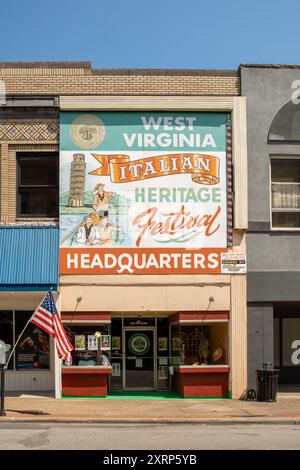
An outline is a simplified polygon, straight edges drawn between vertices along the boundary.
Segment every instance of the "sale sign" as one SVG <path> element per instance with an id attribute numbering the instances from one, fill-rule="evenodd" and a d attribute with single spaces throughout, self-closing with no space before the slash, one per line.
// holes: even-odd
<path id="1" fill-rule="evenodd" d="M 60 270 L 62 274 L 119 274 L 220 273 L 220 253 L 227 250 L 227 182 L 226 127 L 230 125 L 229 115 L 225 113 L 166 113 L 104 112 L 100 113 L 62 113 L 60 127 Z"/>

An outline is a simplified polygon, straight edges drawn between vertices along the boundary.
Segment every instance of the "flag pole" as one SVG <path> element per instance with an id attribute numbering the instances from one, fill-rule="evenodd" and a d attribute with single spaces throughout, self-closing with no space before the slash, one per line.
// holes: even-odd
<path id="1" fill-rule="evenodd" d="M 20 334 L 12 350 L 9 355 L 9 356 L 5 365 L 5 369 L 7 369 L 9 362 L 20 340 L 27 327 L 31 321 L 35 313 L 41 305 L 43 302 L 46 296 L 44 296 L 39 304 L 33 313 Z M 52 288 L 51 286 L 50 292 L 52 292 Z"/>

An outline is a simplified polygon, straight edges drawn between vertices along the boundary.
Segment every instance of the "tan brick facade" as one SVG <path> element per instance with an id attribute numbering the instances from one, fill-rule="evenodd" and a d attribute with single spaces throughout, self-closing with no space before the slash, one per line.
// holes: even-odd
<path id="1" fill-rule="evenodd" d="M 77 63 L 0 63 L 0 80 L 4 80 L 7 96 L 19 97 L 27 97 L 71 95 L 84 95 L 171 96 L 238 96 L 240 92 L 239 74 L 234 71 L 188 70 L 93 70 L 87 61 Z M 58 151 L 59 125 L 57 117 L 43 118 L 14 118 L 2 116 L 0 120 L 0 144 L 1 148 L 0 177 L 1 188 L 0 199 L 0 225 L 37 225 L 54 224 L 55 220 L 16 219 L 16 152 L 35 151 Z"/>
<path id="2" fill-rule="evenodd" d="M 0 63 L 0 78 L 5 84 L 8 105 L 0 108 L 0 226 L 29 225 L 58 225 L 58 219 L 17 219 L 17 152 L 59 152 L 59 109 L 70 110 L 67 106 L 79 100 L 91 102 L 96 110 L 99 103 L 98 111 L 123 109 L 130 110 L 135 109 L 169 111 L 210 111 L 231 112 L 233 121 L 233 155 L 236 169 L 234 174 L 235 184 L 245 184 L 243 179 L 246 174 L 246 146 L 243 139 L 246 135 L 244 99 L 240 97 L 240 85 L 238 71 L 186 70 L 92 70 L 90 63 Z M 75 320 L 77 313 L 83 313 L 92 322 L 93 312 L 110 312 L 116 317 L 136 314 L 143 315 L 170 317 L 173 312 L 197 312 L 201 311 L 230 312 L 228 355 L 228 363 L 225 367 L 228 378 L 228 386 L 234 398 L 239 398 L 247 386 L 246 353 L 247 342 L 246 291 L 246 275 L 239 275 L 233 281 L 230 275 L 200 275 L 187 273 L 183 276 L 175 272 L 168 276 L 146 274 L 139 276 L 123 275 L 61 275 L 59 279 L 62 312 L 71 312 Z M 61 384 L 64 379 L 60 362 L 55 358 L 48 375 L 38 376 L 35 370 L 25 378 L 31 382 L 27 389 L 48 390 L 55 385 L 55 397 L 61 397 Z M 8 298 L 2 294 L 0 300 L 3 309 L 36 309 L 37 300 L 31 291 L 26 299 L 26 291 Z M 238 217 L 233 249 L 238 253 L 245 253 L 245 221 Z M 247 213 L 246 198 L 237 193 L 239 198 L 235 203 L 236 216 Z M 11 389 L 23 390 L 25 381 L 17 371 Z"/>
<path id="3" fill-rule="evenodd" d="M 79 63 L 63 67 L 59 64 L 29 64 L 23 63 L 14 65 L 4 62 L 0 67 L 0 79 L 5 82 L 7 94 L 16 95 L 74 95 L 78 94 L 123 95 L 229 95 L 239 95 L 240 91 L 239 78 L 237 73 L 233 71 L 225 71 L 185 70 L 181 71 L 163 70 L 92 70 L 89 63 Z"/>

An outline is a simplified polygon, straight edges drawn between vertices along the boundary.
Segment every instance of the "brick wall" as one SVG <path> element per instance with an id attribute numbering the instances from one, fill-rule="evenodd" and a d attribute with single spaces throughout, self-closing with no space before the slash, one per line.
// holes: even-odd
<path id="1" fill-rule="evenodd" d="M 240 95 L 239 75 L 234 71 L 187 70 L 110 70 L 92 69 L 89 63 L 81 63 L 0 63 L 0 79 L 5 82 L 7 94 L 16 95 L 70 95 L 74 94 L 129 95 L 231 95 Z"/>
<path id="2" fill-rule="evenodd" d="M 239 75 L 236 71 L 202 70 L 110 70 L 92 69 L 90 62 L 25 63 L 0 63 L 0 80 L 4 81 L 7 95 L 19 96 L 100 95 L 159 95 L 196 96 L 202 95 L 217 96 L 228 95 L 237 97 L 240 93 Z M 37 111 L 29 120 L 25 117 L 27 110 L 23 117 L 11 115 L 10 110 L 4 108 L 0 118 L 0 225 L 45 225 L 58 223 L 53 220 L 36 220 L 32 219 L 20 220 L 16 219 L 16 152 L 37 151 L 58 151 L 58 136 L 59 130 L 58 115 L 39 116 Z"/>

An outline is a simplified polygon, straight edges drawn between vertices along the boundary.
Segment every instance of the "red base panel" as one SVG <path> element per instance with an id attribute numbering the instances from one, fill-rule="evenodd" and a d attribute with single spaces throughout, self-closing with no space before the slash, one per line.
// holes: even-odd
<path id="1" fill-rule="evenodd" d="M 176 369 L 174 376 L 174 386 L 176 391 L 180 393 L 184 397 L 227 397 L 229 388 L 229 368 L 205 369 L 200 369 L 196 370 L 192 368 L 184 368 L 182 369 Z"/>
<path id="2" fill-rule="evenodd" d="M 100 370 L 95 371 L 88 369 L 82 369 L 78 370 L 72 369 L 65 369 L 62 373 L 62 394 L 66 396 L 107 396 L 107 392 L 108 374 L 112 373 L 110 369 L 104 370 L 106 371 Z"/>

